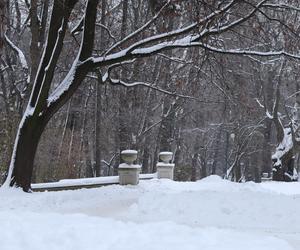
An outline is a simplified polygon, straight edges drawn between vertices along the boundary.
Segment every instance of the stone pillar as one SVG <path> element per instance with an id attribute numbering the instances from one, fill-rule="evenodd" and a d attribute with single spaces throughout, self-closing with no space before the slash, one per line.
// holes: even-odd
<path id="1" fill-rule="evenodd" d="M 163 161 L 162 162 L 158 162 L 157 165 L 157 176 L 160 180 L 160 178 L 164 178 L 173 180 L 174 178 L 174 170 L 175 164 L 170 163 L 171 158 L 172 160 L 173 153 L 171 152 L 161 152 L 159 155 L 159 159 Z"/>
<path id="2" fill-rule="evenodd" d="M 121 157 L 122 159 L 125 163 L 120 164 L 118 169 L 119 177 L 119 184 L 122 185 L 129 185 L 127 184 L 133 185 L 137 185 L 139 182 L 139 174 L 141 170 L 141 166 L 133 163 L 137 158 L 137 151 L 133 150 L 125 150 L 121 152 Z"/>

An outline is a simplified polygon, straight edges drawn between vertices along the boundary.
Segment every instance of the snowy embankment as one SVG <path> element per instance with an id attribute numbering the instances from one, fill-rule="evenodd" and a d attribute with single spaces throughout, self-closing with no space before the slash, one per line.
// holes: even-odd
<path id="1" fill-rule="evenodd" d="M 300 223 L 299 219 L 300 205 L 300 183 L 279 183 L 271 182 L 259 184 L 250 183 L 238 184 L 222 180 L 215 175 L 195 183 L 182 183 L 155 179 L 141 182 L 138 186 L 123 186 L 115 185 L 94 189 L 26 194 L 20 191 L 14 190 L 0 189 L 0 250 L 20 250 L 28 249 L 33 250 L 88 249 L 114 250 L 181 249 L 227 250 L 300 250 Z"/>

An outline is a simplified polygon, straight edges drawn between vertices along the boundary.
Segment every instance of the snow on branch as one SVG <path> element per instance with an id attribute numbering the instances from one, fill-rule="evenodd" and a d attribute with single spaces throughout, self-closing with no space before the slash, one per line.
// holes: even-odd
<path id="1" fill-rule="evenodd" d="M 194 97 L 185 95 L 177 94 L 178 93 L 168 91 L 157 87 L 149 83 L 143 82 L 135 82 L 129 83 L 119 79 L 115 79 L 111 78 L 106 75 L 105 76 L 105 80 L 114 85 L 121 85 L 127 87 L 132 87 L 141 86 L 149 88 L 162 93 L 175 97 L 190 99 L 198 101 L 198 99 Z"/>
<path id="2" fill-rule="evenodd" d="M 90 32 L 91 30 L 95 31 L 95 26 L 97 14 L 97 1 L 89 0 L 86 3 L 83 27 L 83 34 L 81 38 L 81 45 L 76 58 L 73 63 L 68 73 L 64 79 L 53 91 L 47 98 L 47 110 L 48 114 L 52 115 L 59 109 L 61 105 L 67 101 L 69 97 L 74 93 L 84 79 L 88 72 L 91 71 L 92 67 L 89 60 L 86 61 L 86 58 L 88 58 L 92 55 L 93 47 L 94 36 L 94 32 Z"/>
<path id="3" fill-rule="evenodd" d="M 185 27 L 172 31 L 157 35 L 144 39 L 141 41 L 134 44 L 127 49 L 127 54 L 135 50 L 140 47 L 143 47 L 151 43 L 155 42 L 159 42 L 165 39 L 168 39 L 182 35 L 188 34 L 190 32 L 195 31 L 195 29 L 200 27 L 202 25 L 206 25 L 209 21 L 214 19 L 214 18 L 230 9 L 235 3 L 236 1 L 233 0 L 226 5 L 222 8 L 213 12 L 212 13 L 201 20 L 197 22 L 195 22 Z M 189 37 L 194 37 L 194 41 L 200 40 L 202 38 L 206 35 L 214 33 L 221 33 L 222 29 L 218 26 L 218 29 L 211 30 L 205 29 L 197 35 L 196 34 L 190 35 L 182 39 L 177 40 L 173 41 L 174 44 L 178 43 L 179 44 L 181 43 L 180 40 L 184 40 Z M 235 25 L 239 24 L 240 22 L 244 21 L 248 18 L 248 14 L 246 17 L 241 18 L 234 22 L 222 28 L 227 28 L 224 31 L 230 28 Z M 182 47 L 184 47 L 188 46 L 188 44 L 184 45 L 182 43 Z M 253 11 L 250 13 L 251 15 L 257 10 Z M 169 41 L 170 42 L 165 42 L 166 45 L 171 42 Z M 263 0 L 264 3 L 265 0 Z M 194 45 L 189 45 L 192 46 Z"/>
<path id="4" fill-rule="evenodd" d="M 4 36 L 7 43 L 18 55 L 21 65 L 24 70 L 28 70 L 28 64 L 24 54 L 21 49 L 16 46 L 8 37 L 6 34 Z"/>
<path id="5" fill-rule="evenodd" d="M 218 53 L 238 55 L 273 57 L 284 56 L 296 59 L 300 59 L 300 55 L 295 55 L 282 50 L 283 51 L 259 51 L 243 49 L 231 49 L 217 48 L 210 45 L 199 42 L 204 38 L 211 35 L 221 34 L 240 24 L 253 16 L 266 1 L 267 0 L 263 0 L 253 7 L 251 11 L 247 15 L 222 26 L 223 27 L 209 28 L 205 28 L 199 32 L 197 28 L 198 28 L 207 21 L 226 11 L 232 7 L 235 1 L 231 1 L 228 5 L 212 13 L 199 22 L 196 22 L 182 28 L 149 37 L 141 40 L 133 44 L 128 48 L 112 54 L 108 54 L 111 50 L 110 48 L 105 54 L 105 56 L 96 57 L 87 59 L 92 61 L 95 67 L 109 65 L 120 62 L 122 61 L 140 57 L 147 57 L 151 55 L 156 54 L 164 50 L 170 49 L 191 47 L 196 46 Z M 192 34 L 188 34 L 194 31 L 198 31 Z M 176 37 L 175 41 L 170 39 Z M 180 36 L 185 35 L 184 38 Z"/>
<path id="6" fill-rule="evenodd" d="M 282 50 L 283 51 L 257 51 L 253 50 L 233 49 L 222 49 L 211 46 L 197 41 L 202 35 L 188 35 L 188 36 L 172 41 L 162 42 L 158 44 L 149 47 L 141 48 L 136 49 L 130 52 L 131 48 L 125 49 L 119 52 L 105 56 L 97 57 L 93 58 L 89 58 L 88 61 L 92 61 L 95 67 L 121 62 L 124 60 L 127 60 L 140 57 L 147 57 L 151 55 L 156 54 L 164 50 L 171 49 L 179 48 L 196 47 L 201 47 L 208 50 L 213 52 L 218 53 L 233 55 L 249 56 L 270 57 L 275 57 L 284 56 L 295 59 L 300 60 L 300 55 L 295 55 Z"/>
<path id="7" fill-rule="evenodd" d="M 73 64 L 71 68 L 68 73 L 64 79 L 54 90 L 48 98 L 47 101 L 47 105 L 48 107 L 52 105 L 51 104 L 56 102 L 62 95 L 68 91 L 74 80 L 75 73 L 78 66 L 78 59 L 76 59 Z"/>
<path id="8" fill-rule="evenodd" d="M 107 80 L 114 84 L 120 84 L 129 87 L 140 85 L 155 89 L 164 93 L 174 95 L 174 93 L 167 92 L 147 83 L 138 82 L 132 83 L 127 83 L 123 81 L 115 79 L 110 79 L 109 72 L 113 68 L 123 63 L 129 62 L 137 58 L 147 57 L 158 53 L 164 50 L 197 46 L 217 53 L 221 53 L 237 55 L 254 56 L 265 56 L 270 57 L 285 56 L 297 59 L 300 59 L 300 55 L 294 55 L 284 51 L 267 51 L 267 52 L 242 49 L 231 49 L 217 48 L 201 42 L 203 38 L 212 35 L 220 34 L 227 31 L 252 17 L 261 7 L 265 4 L 266 0 L 261 1 L 252 7 L 248 14 L 221 26 L 208 28 L 206 24 L 210 21 L 225 13 L 230 11 L 232 7 L 236 5 L 237 1 L 233 0 L 223 7 L 213 12 L 205 17 L 201 20 L 168 32 L 151 36 L 136 42 L 127 48 L 120 51 L 109 54 L 111 52 L 127 41 L 139 34 L 152 24 L 159 16 L 170 1 L 168 1 L 158 13 L 150 20 L 141 27 L 123 39 L 115 44 L 105 52 L 104 56 L 94 56 L 83 58 L 79 58 L 77 63 L 73 64 L 73 68 L 66 78 L 62 85 L 54 91 L 48 100 L 48 105 L 54 101 L 56 102 L 64 92 L 70 88 L 74 81 L 74 75 L 78 68 L 82 68 L 86 65 L 93 65 L 87 70 L 90 71 L 97 67 L 108 66 L 109 68 L 107 72 L 103 77 L 102 80 Z M 198 31 L 200 27 L 202 30 Z M 181 96 L 186 98 L 186 96 Z"/>
<path id="9" fill-rule="evenodd" d="M 221 8 L 213 12 L 201 20 L 193 23 L 185 27 L 181 28 L 171 31 L 149 37 L 135 43 L 128 48 L 120 52 L 120 54 L 125 54 L 127 55 L 136 50 L 137 48 L 144 47 L 149 44 L 156 42 L 160 42 L 161 44 L 155 45 L 162 48 L 160 49 L 164 49 L 164 47 L 161 42 L 164 40 L 169 39 L 190 33 L 202 25 L 215 18 L 219 15 L 229 10 L 237 1 L 233 0 L 228 3 L 228 4 Z M 111 55 L 107 55 L 112 51 L 112 49 L 133 37 L 142 31 L 152 23 L 154 19 L 152 19 L 139 29 L 131 34 L 125 38 L 119 43 L 115 45 L 110 49 L 106 52 L 107 58 L 113 55 L 117 55 L 117 53 Z M 164 42 L 166 48 L 170 47 L 170 43 L 179 44 L 179 40 Z M 197 35 L 192 35 L 196 38 L 199 39 L 203 37 L 207 30 L 205 28 L 204 31 Z M 101 58 L 94 60 L 95 63 L 103 61 L 103 58 L 99 57 Z M 181 45 L 181 47 L 189 46 L 194 46 L 186 43 Z M 241 19 L 246 20 L 246 17 Z M 191 38 L 191 35 L 187 36 Z M 156 52 L 154 49 L 153 52 Z M 156 51 L 158 52 L 161 50 Z"/>
<path id="10" fill-rule="evenodd" d="M 83 31 L 84 19 L 85 17 L 84 14 L 76 25 L 71 31 L 72 36 L 73 35 L 77 35 L 76 34 L 81 32 Z"/>
<path id="11" fill-rule="evenodd" d="M 300 11 L 300 8 L 290 5 L 282 3 L 280 4 L 276 4 L 266 3 L 265 5 L 264 3 L 262 7 L 273 8 L 287 9 L 296 11 Z"/>
<path id="12" fill-rule="evenodd" d="M 300 59 L 300 55 L 297 55 L 289 53 L 283 50 L 279 51 L 257 51 L 253 50 L 233 49 L 221 49 L 211 46 L 207 44 L 202 43 L 200 44 L 199 42 L 199 46 L 210 51 L 223 54 L 240 55 L 250 56 L 269 57 L 275 57 L 284 56 L 295 59 L 299 60 Z"/>
<path id="13" fill-rule="evenodd" d="M 124 60 L 128 60 L 140 57 L 147 57 L 160 52 L 167 49 L 182 48 L 197 46 L 199 46 L 199 43 L 192 42 L 200 37 L 198 36 L 200 35 L 188 35 L 186 37 L 172 41 L 162 42 L 158 44 L 149 47 L 132 49 L 132 46 L 119 52 L 114 53 L 106 56 L 95 57 L 93 58 L 89 58 L 84 62 L 83 63 L 91 61 L 94 65 L 94 67 L 109 65 L 124 61 Z"/>

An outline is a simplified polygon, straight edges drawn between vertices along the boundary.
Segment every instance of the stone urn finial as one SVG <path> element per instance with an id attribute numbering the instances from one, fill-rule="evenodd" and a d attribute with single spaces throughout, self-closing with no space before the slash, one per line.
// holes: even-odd
<path id="1" fill-rule="evenodd" d="M 170 152 L 164 151 L 166 152 L 160 152 L 159 156 L 160 160 L 161 160 L 165 163 L 168 163 L 172 160 L 173 154 L 174 153 Z"/>
<path id="2" fill-rule="evenodd" d="M 121 157 L 124 162 L 130 165 L 134 163 L 133 162 L 137 159 L 137 151 L 135 150 L 125 150 L 121 151 Z"/>

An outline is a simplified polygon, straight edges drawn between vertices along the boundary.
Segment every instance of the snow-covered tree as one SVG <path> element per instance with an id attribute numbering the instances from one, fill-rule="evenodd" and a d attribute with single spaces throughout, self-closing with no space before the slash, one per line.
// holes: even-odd
<path id="1" fill-rule="evenodd" d="M 32 175 L 34 158 L 40 138 L 51 117 L 70 99 L 86 77 L 97 77 L 101 83 L 107 82 L 113 85 L 122 85 L 127 87 L 142 86 L 162 91 L 167 94 L 174 95 L 171 90 L 161 90 L 150 84 L 142 82 L 128 82 L 122 79 L 122 74 L 117 74 L 119 68 L 135 62 L 140 59 L 149 57 L 168 50 L 178 51 L 192 47 L 197 47 L 203 50 L 219 54 L 257 56 L 275 56 L 284 55 L 299 58 L 283 50 L 275 51 L 260 50 L 260 46 L 251 41 L 250 46 L 259 50 L 250 50 L 247 46 L 242 47 L 228 44 L 226 35 L 231 32 L 235 32 L 258 13 L 271 8 L 288 8 L 290 7 L 271 3 L 267 0 L 255 1 L 250 2 L 237 0 L 219 1 L 196 1 L 192 7 L 183 1 L 165 1 L 160 5 L 155 4 L 153 14 L 146 22 L 128 34 L 124 34 L 126 22 L 119 27 L 122 34 L 117 40 L 103 22 L 97 23 L 98 5 L 99 0 L 87 0 L 81 17 L 74 8 L 82 1 L 74 0 L 54 0 L 48 30 L 48 34 L 40 61 L 35 74 L 31 74 L 32 90 L 26 110 L 20 123 L 15 142 L 7 179 L 5 185 L 22 187 L 24 191 L 29 191 Z M 57 64 L 62 55 L 70 34 L 75 38 L 79 45 L 76 56 L 62 82 L 57 76 Z M 107 31 L 108 34 L 115 42 L 104 48 L 97 48 L 97 44 L 94 45 L 96 24 Z M 169 15 L 176 19 L 176 25 L 165 26 L 160 24 L 163 15 Z M 31 18 L 32 33 L 34 34 L 35 27 L 33 22 L 43 23 L 44 19 L 37 19 Z M 75 26 L 72 32 L 68 33 L 70 26 Z M 35 10 L 33 1 L 31 11 Z M 35 46 L 40 46 L 39 39 Z M 78 21 L 78 25 L 73 24 Z M 34 56 L 34 50 L 31 51 Z M 47 12 L 48 6 L 45 7 Z"/>

